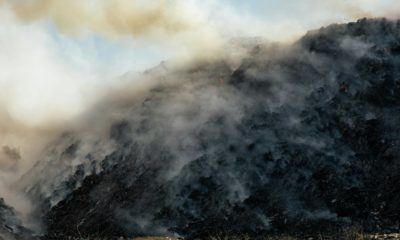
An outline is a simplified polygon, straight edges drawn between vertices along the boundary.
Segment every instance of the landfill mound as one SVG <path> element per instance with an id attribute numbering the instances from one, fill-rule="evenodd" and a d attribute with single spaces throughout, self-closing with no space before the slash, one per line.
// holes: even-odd
<path id="1" fill-rule="evenodd" d="M 331 26 L 310 32 L 291 46 L 254 44 L 239 68 L 232 69 L 225 60 L 199 64 L 188 69 L 172 72 L 164 64 L 144 74 L 161 80 L 137 103 L 107 110 L 117 113 L 105 135 L 91 136 L 90 144 L 80 134 L 66 133 L 53 145 L 48 147 L 47 155 L 24 177 L 24 181 L 35 179 L 26 189 L 27 193 L 40 204 L 37 214 L 42 218 L 47 229 L 46 239 L 59 239 L 63 236 L 84 237 L 90 236 L 103 237 L 167 236 L 175 235 L 190 238 L 203 238 L 217 232 L 245 233 L 255 237 L 273 233 L 303 234 L 334 231 L 340 227 L 359 226 L 367 232 L 399 232 L 400 205 L 400 22 L 381 19 L 362 19 L 357 22 Z M 107 143 L 113 143 L 110 152 L 99 154 Z M 100 113 L 97 120 L 103 121 Z"/>

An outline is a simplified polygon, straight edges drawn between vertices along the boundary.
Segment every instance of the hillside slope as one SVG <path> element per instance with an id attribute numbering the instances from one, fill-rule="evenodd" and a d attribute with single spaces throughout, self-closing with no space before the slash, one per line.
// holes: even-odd
<path id="1" fill-rule="evenodd" d="M 354 23 L 336 25 L 310 32 L 290 47 L 257 45 L 252 48 L 250 57 L 245 59 L 240 67 L 234 70 L 223 60 L 175 72 L 162 65 L 146 74 L 161 80 L 137 103 L 107 110 L 116 113 L 106 136 L 91 135 L 90 140 L 72 132 L 60 137 L 60 141 L 49 147 L 45 157 L 25 177 L 24 182 L 32 182 L 25 188 L 31 197 L 42 203 L 38 211 L 47 227 L 47 239 L 57 239 L 61 236 L 130 236 L 175 234 L 187 237 L 204 237 L 216 231 L 240 232 L 258 236 L 264 233 L 300 233 L 328 231 L 344 226 L 358 225 L 367 231 L 399 231 L 400 214 L 400 22 L 379 19 L 369 20 L 364 19 Z M 102 113 L 96 119 L 102 122 Z"/>

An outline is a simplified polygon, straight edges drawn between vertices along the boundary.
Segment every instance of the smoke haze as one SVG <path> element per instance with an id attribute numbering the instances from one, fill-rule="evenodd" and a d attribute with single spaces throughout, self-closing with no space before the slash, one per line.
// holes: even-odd
<path id="1" fill-rule="evenodd" d="M 396 1 L 363 0 L 351 1 L 330 0 L 284 1 L 287 5 L 283 12 L 288 19 L 255 17 L 248 9 L 242 11 L 237 1 L 189 1 L 97 0 L 30 0 L 26 1 L 0 0 L 0 8 L 0 122 L 0 196 L 21 213 L 26 225 L 31 226 L 30 216 L 36 210 L 30 199 L 46 199 L 53 207 L 72 190 L 62 185 L 83 166 L 83 173 L 72 189 L 78 188 L 85 176 L 103 171 L 100 163 L 124 143 L 109 138 L 109 130 L 118 122 L 134 118 L 129 124 L 150 128 L 148 132 L 138 135 L 137 143 L 151 145 L 153 139 L 160 138 L 168 149 L 175 154 L 174 168 L 165 173 L 165 179 L 174 179 L 187 164 L 187 159 L 201 158 L 195 127 L 217 120 L 221 113 L 232 118 L 226 122 L 229 131 L 236 136 L 236 124 L 241 121 L 249 105 L 255 104 L 233 88 L 204 84 L 205 81 L 223 82 L 251 56 L 254 46 L 260 45 L 266 49 L 261 58 L 266 61 L 290 55 L 288 46 L 311 28 L 318 28 L 323 24 L 347 22 L 364 17 L 399 17 L 396 8 L 400 7 Z M 97 75 L 94 71 L 81 71 L 81 65 L 94 65 L 90 58 L 74 65 L 64 59 L 59 52 L 68 52 L 55 43 L 53 34 L 72 39 L 80 39 L 84 36 L 100 36 L 110 42 L 135 41 L 134 47 L 152 46 L 165 58 L 156 61 L 169 60 L 156 68 L 144 73 L 125 73 Z M 309 89 L 299 89 L 287 81 L 285 74 L 276 69 L 266 73 L 251 68 L 245 73 L 256 79 L 271 77 L 273 82 L 273 95 L 268 99 L 268 108 L 272 111 L 289 102 L 302 103 Z M 362 58 L 371 46 L 357 39 L 347 38 L 341 42 L 341 48 L 349 50 L 354 58 Z M 179 92 L 166 94 L 169 102 L 154 106 L 151 101 L 158 101 L 155 87 L 161 85 Z M 238 180 L 229 193 L 231 198 L 244 199 L 249 195 Z M 316 148 L 323 148 L 323 143 L 318 143 L 313 139 L 299 137 L 292 141 Z M 311 56 L 304 56 L 313 64 L 318 65 L 325 58 L 315 59 Z M 271 14 L 275 10 L 267 4 L 261 4 L 262 10 Z M 194 108 L 202 113 L 194 119 L 191 114 Z M 79 146 L 78 150 L 65 151 L 74 145 Z M 208 131 L 215 132 L 221 131 L 215 126 Z M 176 139 L 187 143 L 183 146 L 178 145 Z M 322 212 L 316 217 L 324 215 L 331 216 L 329 212 Z M 304 9 L 296 14 L 292 8 Z M 138 108 L 147 102 L 150 107 Z M 270 42 L 278 42 L 278 49 Z M 145 161 L 147 156 L 142 156 L 139 161 Z M 305 20 L 296 20 L 289 16 L 293 12 L 294 18 Z M 140 153 L 146 155 L 147 148 Z M 291 119 L 296 123 L 296 115 Z M 202 66 L 208 70 L 200 71 Z M 218 66 L 210 70 L 211 65 Z M 209 142 L 216 141 L 210 137 Z"/>

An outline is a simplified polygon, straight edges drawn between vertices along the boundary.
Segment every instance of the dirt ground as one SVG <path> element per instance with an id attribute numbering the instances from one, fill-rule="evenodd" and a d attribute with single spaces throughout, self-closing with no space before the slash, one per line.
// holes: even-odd
<path id="1" fill-rule="evenodd" d="M 357 236 L 352 236 L 347 239 L 351 240 L 362 240 L 385 239 L 396 240 L 400 240 L 400 234 L 382 234 L 362 235 L 361 234 Z M 178 238 L 170 237 L 143 237 L 141 238 L 135 238 L 131 240 L 178 240 Z M 266 237 L 265 240 L 294 240 L 299 238 L 294 237 L 286 236 L 284 237 Z M 229 239 L 240 240 L 238 239 L 248 240 L 248 238 L 220 238 L 216 237 L 218 238 L 210 238 L 210 240 L 231 240 Z M 322 236 L 318 238 L 309 238 L 306 240 L 328 240 L 333 239 L 328 237 L 322 237 Z"/>

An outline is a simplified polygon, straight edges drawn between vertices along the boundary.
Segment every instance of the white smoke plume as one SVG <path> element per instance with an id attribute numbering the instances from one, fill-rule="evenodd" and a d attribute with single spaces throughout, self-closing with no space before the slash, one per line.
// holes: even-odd
<path id="1" fill-rule="evenodd" d="M 88 143 L 74 160 L 64 164 L 74 167 L 83 161 L 86 154 L 97 144 L 99 150 L 98 159 L 112 151 L 113 145 L 105 142 L 103 146 L 97 142 L 115 119 L 121 118 L 120 113 L 111 111 L 141 103 L 150 88 L 165 78 L 157 76 L 155 81 L 152 76 L 131 78 L 124 84 L 106 81 L 81 72 L 61 59 L 51 38 L 44 32 L 40 23 L 49 22 L 55 25 L 58 31 L 72 38 L 89 33 L 99 34 L 113 41 L 120 38 L 140 39 L 158 47 L 174 58 L 169 62 L 175 67 L 190 69 L 190 64 L 198 64 L 205 61 L 214 61 L 221 58 L 230 64 L 227 73 L 217 73 L 217 75 L 227 75 L 237 68 L 246 55 L 246 48 L 234 43 L 233 38 L 259 36 L 263 39 L 281 42 L 293 41 L 307 30 L 327 23 L 351 21 L 363 17 L 377 17 L 382 16 L 397 17 L 396 7 L 398 3 L 393 1 L 367 0 L 348 1 L 332 0 L 325 1 L 313 0 L 302 1 L 300 5 L 307 9 L 313 10 L 306 22 L 290 20 L 281 22 L 269 21 L 257 18 L 246 12 L 240 13 L 224 2 L 210 0 L 200 1 L 174 1 L 158 0 L 154 1 L 134 0 L 67 0 L 0 0 L 0 69 L 0 196 L 20 211 L 26 213 L 32 211 L 32 206 L 16 189 L 15 185 L 25 173 L 43 157 L 43 149 L 65 132 L 79 133 L 79 137 Z M 212 98 L 213 87 L 209 93 L 197 93 L 192 96 L 175 96 L 176 102 L 185 101 L 196 101 L 196 98 L 207 99 L 217 107 L 197 121 L 206 121 L 209 114 L 224 110 L 236 113 L 237 109 L 229 102 L 225 102 L 223 98 Z M 180 137 L 185 136 L 185 128 L 193 128 L 182 124 L 179 118 L 175 120 L 176 132 Z M 188 80 L 181 76 L 167 80 L 169 84 Z M 170 112 L 178 111 L 181 105 L 170 106 Z M 344 45 L 353 48 L 354 43 L 349 40 Z M 281 96 L 281 101 L 285 100 L 287 96 Z M 176 116 L 168 115 L 169 119 Z"/>
<path id="2" fill-rule="evenodd" d="M 25 21 L 30 21 L 42 18 L 48 18 L 58 26 L 61 30 L 69 32 L 77 32 L 87 30 L 87 29 L 100 32 L 104 34 L 111 35 L 129 34 L 136 35 L 148 34 L 153 31 L 160 31 L 166 33 L 174 33 L 183 31 L 187 28 L 189 28 L 191 23 L 180 18 L 176 9 L 165 1 L 132 1 L 122 0 L 100 1 L 84 1 L 74 0 L 70 1 L 50 0 L 35 0 L 31 1 L 9 1 L 7 2 L 19 18 Z"/>

